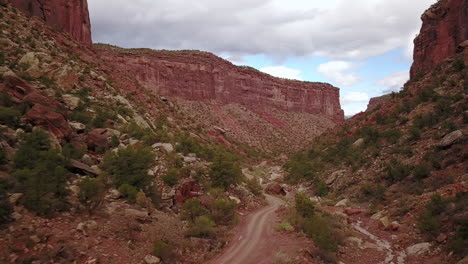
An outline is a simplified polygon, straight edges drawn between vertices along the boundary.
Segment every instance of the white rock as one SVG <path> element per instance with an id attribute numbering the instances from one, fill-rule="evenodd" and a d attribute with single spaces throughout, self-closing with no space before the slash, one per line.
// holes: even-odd
<path id="1" fill-rule="evenodd" d="M 146 256 L 145 256 L 144 260 L 146 264 L 156 264 L 161 262 L 161 260 L 157 257 L 152 255 L 148 255 Z"/>
<path id="2" fill-rule="evenodd" d="M 73 110 L 75 110 L 80 104 L 80 98 L 77 97 L 69 94 L 63 94 L 62 97 L 68 109 Z"/>
<path id="3" fill-rule="evenodd" d="M 75 121 L 70 121 L 69 123 L 70 127 L 71 127 L 78 132 L 81 132 L 85 130 L 86 129 L 86 125 L 83 124 Z"/>
<path id="4" fill-rule="evenodd" d="M 348 199 L 344 199 L 340 201 L 334 206 L 337 207 L 344 207 L 348 205 L 349 201 Z"/>
<path id="5" fill-rule="evenodd" d="M 457 130 L 448 134 L 439 142 L 439 146 L 443 147 L 447 147 L 453 144 L 463 137 L 464 136 L 462 131 L 461 130 Z"/>
<path id="6" fill-rule="evenodd" d="M 358 147 L 362 146 L 364 144 L 364 140 L 365 139 L 361 138 L 357 140 L 352 144 L 352 146 L 357 148 Z"/>
<path id="7" fill-rule="evenodd" d="M 144 220 L 148 218 L 149 216 L 148 212 L 145 212 L 134 209 L 125 209 L 125 215 L 128 217 L 136 218 L 137 219 Z"/>
<path id="8" fill-rule="evenodd" d="M 153 145 L 152 144 L 152 148 L 156 149 L 157 148 L 162 148 L 168 153 L 172 153 L 174 150 L 174 148 L 172 144 L 168 143 L 157 143 Z"/>
<path id="9" fill-rule="evenodd" d="M 13 205 L 16 205 L 19 199 L 21 199 L 23 197 L 23 193 L 16 193 L 12 194 L 9 198 L 9 202 Z"/>
<path id="10" fill-rule="evenodd" d="M 189 163 L 193 163 L 197 161 L 197 158 L 195 157 L 184 157 L 184 162 Z"/>
<path id="11" fill-rule="evenodd" d="M 238 198 L 233 196 L 229 196 L 229 199 L 236 202 L 236 204 L 240 204 L 241 202 L 242 201 Z"/>
<path id="12" fill-rule="evenodd" d="M 431 244 L 426 242 L 422 243 L 416 244 L 412 246 L 411 246 L 406 249 L 406 254 L 407 252 L 408 256 L 421 255 L 426 253 L 430 251 Z"/>

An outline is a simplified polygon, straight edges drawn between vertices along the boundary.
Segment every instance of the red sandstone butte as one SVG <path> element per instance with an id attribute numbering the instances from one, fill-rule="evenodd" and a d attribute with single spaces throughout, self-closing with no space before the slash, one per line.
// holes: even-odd
<path id="1" fill-rule="evenodd" d="M 391 95 L 389 94 L 385 95 L 384 95 L 377 97 L 375 97 L 371 98 L 367 106 L 366 112 L 367 112 L 371 111 L 377 107 L 382 105 L 387 102 L 387 101 L 391 99 Z"/>
<path id="2" fill-rule="evenodd" d="M 237 103 L 252 109 L 260 110 L 264 107 L 273 107 L 284 111 L 317 114 L 328 118 L 336 122 L 342 122 L 344 118 L 344 113 L 340 106 L 339 95 L 339 89 L 329 84 L 323 83 L 306 82 L 277 78 L 248 67 L 240 67 L 233 64 L 208 52 L 192 51 L 157 51 L 145 49 L 126 50 L 106 45 L 94 45 L 96 50 L 103 60 L 107 61 L 116 68 L 136 78 L 143 87 L 158 95 L 179 97 L 190 100 L 215 100 L 222 103 Z"/>
<path id="3" fill-rule="evenodd" d="M 58 29 L 62 29 L 68 33 L 79 42 L 90 45 L 92 43 L 91 36 L 91 25 L 89 15 L 87 0 L 8 0 L 12 5 L 29 15 L 38 17 L 42 19 L 50 26 Z"/>
<path id="4" fill-rule="evenodd" d="M 437 3 L 427 10 L 421 17 L 423 24 L 420 32 L 414 41 L 414 62 L 411 69 L 411 78 L 428 73 L 438 64 L 450 57 L 455 55 L 458 45 L 468 39 L 468 0 L 442 0 Z"/>

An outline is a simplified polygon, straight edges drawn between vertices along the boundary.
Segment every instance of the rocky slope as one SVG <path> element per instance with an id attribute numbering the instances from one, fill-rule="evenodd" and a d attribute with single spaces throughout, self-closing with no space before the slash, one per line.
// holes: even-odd
<path id="1" fill-rule="evenodd" d="M 26 13 L 26 14 L 38 17 L 44 20 L 47 24 L 53 28 L 67 32 L 74 38 L 82 43 L 90 45 L 92 43 L 91 36 L 91 25 L 89 15 L 87 0 L 73 0 L 69 1 L 55 0 L 8 0 L 11 4 Z"/>
<path id="2" fill-rule="evenodd" d="M 423 17 L 424 23 L 421 35 L 415 41 L 415 58 L 412 77 L 402 91 L 372 101 L 367 112 L 361 113 L 346 121 L 340 128 L 320 136 L 310 148 L 291 157 L 284 167 L 288 170 L 287 181 L 301 183 L 302 190 L 306 189 L 310 196 L 324 196 L 311 198 L 327 210 L 334 212 L 340 207 L 344 208 L 347 223 L 379 244 L 382 252 L 387 251 L 387 256 L 360 256 L 354 260 L 355 255 L 347 250 L 356 246 L 344 241 L 335 254 L 346 263 L 358 263 L 364 259 L 376 258 L 370 263 L 451 263 L 467 263 L 468 213 L 466 206 L 468 199 L 468 116 L 467 112 L 468 100 L 467 94 L 468 80 L 468 45 L 458 45 L 466 39 L 466 1 L 452 0 L 442 0 L 426 11 Z M 331 208 L 327 207 L 335 198 L 344 199 Z"/>
<path id="3" fill-rule="evenodd" d="M 468 39 L 468 26 L 466 22 L 468 19 L 468 0 L 451 0 L 449 1 L 440 1 L 427 10 L 421 17 L 423 24 L 420 32 L 414 41 L 414 62 L 411 69 L 411 79 L 423 75 L 433 70 L 436 65 L 455 54 L 460 44 Z M 465 46 L 468 45 L 465 41 Z"/>

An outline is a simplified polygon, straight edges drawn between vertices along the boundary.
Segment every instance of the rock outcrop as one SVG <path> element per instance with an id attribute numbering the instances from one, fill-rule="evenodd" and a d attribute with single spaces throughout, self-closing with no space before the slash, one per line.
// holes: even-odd
<path id="1" fill-rule="evenodd" d="M 8 0 L 12 5 L 29 15 L 38 17 L 42 19 L 50 26 L 57 29 L 66 31 L 77 40 L 81 42 L 89 45 L 92 43 L 91 36 L 91 25 L 89 15 L 87 0 L 12 0 Z"/>
<path id="2" fill-rule="evenodd" d="M 132 50 L 126 50 L 105 45 L 94 45 L 97 51 L 103 59 L 122 71 L 136 78 L 142 86 L 156 94 L 164 96 L 172 96 L 195 101 L 208 100 L 214 100 L 224 103 L 237 103 L 252 109 L 262 109 L 263 106 L 272 107 L 289 112 L 309 113 L 324 116 L 336 122 L 344 121 L 344 114 L 339 101 L 339 89 L 329 84 L 323 83 L 304 82 L 273 77 L 249 67 L 239 67 L 208 52 L 190 51 L 156 51 L 144 49 Z"/>
<path id="3" fill-rule="evenodd" d="M 417 76 L 425 74 L 432 70 L 436 65 L 455 54 L 459 45 L 468 39 L 468 5 L 468 0 L 442 0 L 427 10 L 421 17 L 423 24 L 420 32 L 414 41 L 414 62 L 411 69 L 411 80 Z"/>
<path id="4" fill-rule="evenodd" d="M 367 107 L 366 112 L 371 111 L 377 107 L 384 104 L 386 102 L 391 98 L 391 95 L 387 94 L 388 95 L 384 95 L 377 97 L 375 97 L 371 98 L 369 102 Z"/>

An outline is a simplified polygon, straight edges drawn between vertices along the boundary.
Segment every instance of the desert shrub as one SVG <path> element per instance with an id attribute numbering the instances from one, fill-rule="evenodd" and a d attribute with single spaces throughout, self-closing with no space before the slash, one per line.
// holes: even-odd
<path id="1" fill-rule="evenodd" d="M 315 213 L 315 204 L 313 201 L 312 202 L 308 196 L 302 193 L 297 193 L 295 197 L 295 207 L 297 211 L 298 214 L 305 218 L 312 217 Z"/>
<path id="2" fill-rule="evenodd" d="M 327 251 L 336 252 L 338 246 L 337 242 L 334 238 L 331 228 L 327 221 L 322 217 L 318 215 L 314 215 L 314 216 L 306 218 L 304 225 L 304 233 L 313 240 L 316 246 Z"/>
<path id="3" fill-rule="evenodd" d="M 115 135 L 114 134 L 111 138 L 111 146 L 114 148 L 118 147 L 120 145 L 120 141 L 118 137 Z"/>
<path id="4" fill-rule="evenodd" d="M 64 197 L 69 193 L 66 187 L 68 176 L 68 172 L 65 168 L 65 160 L 61 154 L 56 150 L 51 148 L 49 143 L 48 134 L 39 129 L 27 134 L 23 134 L 20 146 L 14 157 L 15 166 L 13 174 L 17 181 L 17 189 L 24 194 L 23 200 L 25 207 L 41 215 L 51 215 L 56 211 L 65 210 L 67 207 Z"/>
<path id="5" fill-rule="evenodd" d="M 117 114 L 114 112 L 107 109 L 100 108 L 98 109 L 97 109 L 95 118 L 94 119 L 92 122 L 92 126 L 96 128 L 101 128 L 104 126 L 104 122 L 107 120 L 117 120 Z"/>
<path id="6" fill-rule="evenodd" d="M 199 200 L 194 199 L 190 199 L 186 201 L 185 202 L 182 207 L 182 212 L 181 214 L 183 219 L 190 220 L 188 221 L 194 222 L 197 217 L 208 214 L 208 210 L 204 207 L 201 204 Z"/>
<path id="7" fill-rule="evenodd" d="M 7 153 L 6 153 L 5 149 L 1 148 L 0 149 L 0 166 L 4 165 L 8 163 Z"/>
<path id="8" fill-rule="evenodd" d="M 105 192 L 105 184 L 101 180 L 92 178 L 86 177 L 79 183 L 80 193 L 79 191 L 78 197 L 81 203 L 85 206 L 89 213 L 100 207 L 103 201 L 104 196 Z"/>
<path id="9" fill-rule="evenodd" d="M 135 202 L 138 191 L 134 186 L 127 184 L 122 184 L 119 188 L 118 190 L 124 198 L 125 198 L 131 202 Z"/>
<path id="10" fill-rule="evenodd" d="M 246 185 L 247 189 L 251 192 L 256 196 L 258 196 L 262 194 L 263 192 L 263 190 L 258 179 L 258 178 L 255 177 L 251 179 L 246 179 Z"/>
<path id="11" fill-rule="evenodd" d="M 17 110 L 13 108 L 6 107 L 0 106 L 0 124 L 2 124 L 10 127 L 14 127 L 19 124 L 18 123 L 20 119 L 21 115 L 21 113 Z"/>
<path id="12" fill-rule="evenodd" d="M 179 169 L 173 168 L 171 168 L 167 173 L 162 176 L 162 179 L 164 183 L 170 186 L 173 186 L 177 184 L 178 183 L 179 173 Z"/>
<path id="13" fill-rule="evenodd" d="M 449 244 L 450 249 L 456 254 L 460 256 L 466 256 L 468 253 L 468 248 L 465 246 L 468 245 L 468 218 L 465 217 L 465 218 L 461 220 L 456 229 L 455 234 L 451 240 Z"/>
<path id="14" fill-rule="evenodd" d="M 411 167 L 407 165 L 402 164 L 396 160 L 394 160 L 390 163 L 386 164 L 386 166 L 385 170 L 387 173 L 387 178 L 390 182 L 394 183 L 402 180 L 408 176 L 411 172 Z"/>
<path id="15" fill-rule="evenodd" d="M 113 180 L 113 181 L 116 186 L 120 186 L 123 184 L 128 184 L 138 188 L 143 188 L 151 181 L 151 177 L 146 172 L 151 168 L 153 161 L 154 163 L 155 156 L 151 148 L 145 147 L 134 147 L 130 146 L 130 147 L 120 149 L 116 152 L 107 152 L 104 157 L 101 167 Z"/>
<path id="16" fill-rule="evenodd" d="M 421 135 L 420 129 L 418 127 L 412 126 L 409 129 L 409 140 L 412 141 L 416 141 L 420 139 Z"/>
<path id="17" fill-rule="evenodd" d="M 369 145 L 376 144 L 380 138 L 381 136 L 381 132 L 380 134 L 379 130 L 374 127 L 370 126 L 366 126 L 359 130 L 357 133 L 360 137 L 364 138 L 365 142 Z"/>
<path id="18" fill-rule="evenodd" d="M 448 201 L 444 199 L 438 194 L 434 194 L 431 198 L 430 202 L 426 206 L 424 210 L 419 214 L 418 219 L 418 228 L 423 232 L 429 235 L 435 236 L 438 232 L 440 227 L 440 221 L 438 217 L 441 213 L 445 211 Z"/>
<path id="19" fill-rule="evenodd" d="M 463 58 L 459 57 L 461 58 L 457 58 L 453 63 L 453 68 L 455 72 L 461 72 L 465 67 L 464 61 Z"/>
<path id="20" fill-rule="evenodd" d="M 226 189 L 232 184 L 236 184 L 240 182 L 242 173 L 240 167 L 238 163 L 231 155 L 227 154 L 223 154 L 216 157 L 214 161 L 210 167 L 210 172 L 209 177 L 210 175 L 211 182 L 214 187 L 218 187 Z"/>
<path id="21" fill-rule="evenodd" d="M 5 63 L 5 56 L 3 52 L 0 52 L 0 65 L 6 64 Z M 3 18 L 3 13 L 1 13 L 1 14 Z"/>
<path id="22" fill-rule="evenodd" d="M 214 232 L 215 222 L 205 215 L 196 218 L 193 224 L 190 228 L 188 232 L 189 237 L 190 236 L 197 237 L 208 237 L 214 234 Z"/>
<path id="23" fill-rule="evenodd" d="M 160 240 L 156 241 L 155 241 L 153 245 L 153 255 L 160 258 L 161 260 L 166 262 L 170 260 L 174 257 L 173 246 L 172 246 L 165 242 Z"/>
<path id="24" fill-rule="evenodd" d="M 178 135 L 177 139 L 178 143 L 176 146 L 176 151 L 182 153 L 186 154 L 191 153 L 196 153 L 197 155 L 198 156 L 206 159 L 211 160 L 216 156 L 216 151 L 223 151 L 221 150 L 215 150 L 202 143 L 197 139 L 193 137 L 192 137 L 188 134 L 181 134 L 183 135 Z"/>
<path id="25" fill-rule="evenodd" d="M 366 184 L 362 186 L 360 190 L 363 198 L 368 199 L 374 200 L 381 201 L 384 199 L 384 195 L 386 190 L 384 185 L 379 184 Z"/>
<path id="26" fill-rule="evenodd" d="M 233 201 L 225 199 L 218 199 L 213 203 L 212 215 L 216 223 L 221 224 L 232 224 L 236 219 L 236 203 Z"/>
<path id="27" fill-rule="evenodd" d="M 69 119 L 77 122 L 82 123 L 87 126 L 91 126 L 91 125 L 93 118 L 90 114 L 83 110 L 75 110 L 69 114 Z"/>
<path id="28" fill-rule="evenodd" d="M 314 169 L 308 157 L 303 153 L 296 153 L 285 165 L 285 167 L 288 173 L 286 176 L 286 179 L 288 182 L 295 183 L 303 179 L 309 179 L 313 178 L 314 174 Z"/>
<path id="29" fill-rule="evenodd" d="M 8 200 L 7 194 L 6 193 L 6 189 L 5 185 L 3 181 L 0 181 L 0 225 L 1 225 L 10 221 L 10 216 L 13 211 L 13 209 L 11 205 Z"/>
<path id="30" fill-rule="evenodd" d="M 401 138 L 402 134 L 398 129 L 390 129 L 383 132 L 383 136 L 386 138 L 389 143 L 393 144 L 397 143 L 400 138 Z"/>
<path id="31" fill-rule="evenodd" d="M 147 199 L 146 195 L 143 191 L 139 191 L 136 195 L 135 201 L 137 205 L 143 208 L 145 208 L 147 205 Z"/>
<path id="32" fill-rule="evenodd" d="M 275 230 L 279 232 L 282 231 L 293 231 L 294 229 L 294 228 L 291 224 L 287 222 L 282 222 L 284 223 L 281 223 L 275 226 Z"/>
<path id="33" fill-rule="evenodd" d="M 431 165 L 433 169 L 439 170 L 443 167 L 442 166 L 439 161 L 439 160 L 434 152 L 430 152 L 432 153 L 426 153 L 424 156 L 424 161 L 425 161 Z"/>
<path id="34" fill-rule="evenodd" d="M 62 148 L 62 153 L 66 160 L 75 159 L 79 159 L 84 156 L 84 151 L 81 149 L 76 148 L 72 143 L 66 143 Z"/>
<path id="35" fill-rule="evenodd" d="M 417 179 L 422 179 L 426 178 L 431 175 L 431 170 L 430 166 L 426 163 L 422 163 L 420 164 L 414 168 L 413 172 L 413 176 Z"/>
<path id="36" fill-rule="evenodd" d="M 320 179 L 315 179 L 313 185 L 313 190 L 315 195 L 322 197 L 327 195 L 329 191 L 328 185 L 322 180 Z"/>

